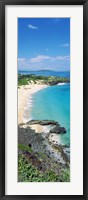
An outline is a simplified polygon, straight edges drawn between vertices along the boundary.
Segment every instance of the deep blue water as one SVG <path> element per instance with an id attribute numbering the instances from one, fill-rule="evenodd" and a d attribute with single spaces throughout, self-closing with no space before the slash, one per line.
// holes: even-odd
<path id="1" fill-rule="evenodd" d="M 19 74 L 33 74 L 37 75 L 50 76 L 55 76 L 68 77 L 69 79 L 70 75 L 70 72 L 69 71 L 65 72 L 59 72 L 48 70 L 41 70 L 39 71 L 18 71 Z"/>
<path id="2" fill-rule="evenodd" d="M 66 134 L 61 135 L 57 136 L 60 137 L 61 143 L 66 144 L 70 144 L 70 84 L 66 84 L 64 85 L 59 85 L 51 86 L 37 92 L 38 93 L 33 94 L 33 106 L 31 111 L 31 115 L 32 119 L 36 119 L 43 120 L 45 119 L 58 121 L 60 125 L 65 127 L 67 132 Z"/>

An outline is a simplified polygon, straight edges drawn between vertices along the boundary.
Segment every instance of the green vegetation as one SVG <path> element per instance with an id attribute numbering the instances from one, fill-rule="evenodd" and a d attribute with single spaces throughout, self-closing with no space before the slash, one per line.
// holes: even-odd
<path id="1" fill-rule="evenodd" d="M 18 86 L 25 85 L 29 84 L 28 83 L 28 79 L 23 77 L 22 79 L 22 77 L 18 77 Z"/>
<path id="2" fill-rule="evenodd" d="M 64 77 L 60 77 L 50 76 L 37 76 L 33 74 L 29 75 L 20 75 L 19 73 L 18 78 L 18 86 L 25 85 L 27 85 L 32 82 L 35 84 L 37 83 L 51 85 L 51 86 L 54 85 L 59 84 L 57 83 L 69 82 L 69 79 Z"/>
<path id="3" fill-rule="evenodd" d="M 30 160 L 26 160 L 28 159 L 24 157 L 25 156 L 21 154 L 20 156 L 19 154 L 18 163 L 18 174 L 19 180 L 17 181 L 22 182 L 69 182 L 69 170 L 67 169 L 61 171 L 60 174 L 56 174 L 55 172 L 51 170 L 49 172 L 49 170 L 45 172 L 40 171 L 35 168 L 29 161 Z"/>
<path id="4" fill-rule="evenodd" d="M 21 150 L 24 150 L 28 152 L 33 152 L 31 148 L 31 147 L 28 146 L 23 144 L 18 144 L 18 148 Z"/>

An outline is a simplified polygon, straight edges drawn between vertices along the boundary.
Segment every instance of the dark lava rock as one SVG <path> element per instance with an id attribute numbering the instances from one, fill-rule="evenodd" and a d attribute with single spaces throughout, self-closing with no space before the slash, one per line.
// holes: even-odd
<path id="1" fill-rule="evenodd" d="M 52 130 L 51 128 L 50 133 L 54 133 L 59 134 L 64 133 L 62 134 L 66 133 L 66 129 L 63 127 L 61 127 L 57 125 L 58 126 L 55 126 Z"/>
<path id="2" fill-rule="evenodd" d="M 58 83 L 58 81 L 51 81 L 53 82 L 49 82 L 50 87 L 51 86 L 59 84 Z"/>
<path id="3" fill-rule="evenodd" d="M 52 146 L 52 142 L 50 145 L 48 138 L 50 133 L 52 132 L 49 132 L 47 134 L 41 133 L 37 133 L 32 129 L 31 129 L 30 125 L 36 124 L 45 125 L 51 125 L 52 127 L 51 126 L 53 134 L 55 131 L 53 133 L 52 129 L 56 130 L 54 129 L 56 128 L 57 133 L 65 132 L 66 131 L 64 127 L 60 127 L 60 126 L 57 121 L 56 123 L 54 120 L 32 120 L 26 123 L 26 127 L 24 126 L 25 124 L 20 124 L 18 127 L 18 143 L 21 144 L 31 147 L 32 147 L 32 152 L 30 152 L 26 150 L 20 150 L 19 148 L 19 154 L 23 152 L 25 159 L 26 157 L 29 163 L 31 162 L 37 169 L 42 171 L 43 172 L 47 170 L 52 170 L 57 173 L 59 174 L 60 170 L 62 170 L 67 163 L 68 161 L 65 155 L 66 153 L 68 156 L 67 151 L 64 146 L 64 151 L 63 148 L 54 143 L 54 147 Z M 60 161 L 57 160 L 60 159 Z M 45 134 L 45 138 L 44 136 Z"/>
<path id="4" fill-rule="evenodd" d="M 31 120 L 25 124 L 32 125 L 36 124 L 43 125 L 52 125 L 50 126 L 58 125 L 59 126 L 58 122 L 57 122 L 53 120 Z"/>
<path id="5" fill-rule="evenodd" d="M 29 142 L 28 146 L 31 147 L 32 146 Z"/>
<path id="6" fill-rule="evenodd" d="M 67 164 L 68 163 L 69 163 L 70 158 L 67 152 L 66 153 L 66 149 L 65 148 L 64 150 L 62 145 L 54 144 L 53 143 L 53 148 L 57 149 L 60 153 L 61 151 L 61 154 L 64 160 L 66 161 L 66 166 Z"/>
<path id="7" fill-rule="evenodd" d="M 59 124 L 58 124 L 59 123 L 52 120 L 42 120 L 40 123 L 40 125 L 53 125 L 51 126 L 56 125 L 57 125 L 57 123 L 59 127 Z"/>

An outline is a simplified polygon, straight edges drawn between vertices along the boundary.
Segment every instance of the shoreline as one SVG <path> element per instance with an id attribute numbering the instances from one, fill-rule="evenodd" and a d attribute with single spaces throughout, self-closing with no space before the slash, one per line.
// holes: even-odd
<path id="1" fill-rule="evenodd" d="M 63 127 L 61 127 L 57 121 L 45 119 L 41 120 L 32 120 L 30 119 L 31 115 L 31 110 L 33 98 L 32 95 L 40 90 L 41 90 L 46 88 L 50 86 L 43 84 L 35 84 L 31 83 L 28 85 L 24 85 L 20 86 L 20 89 L 18 86 L 18 150 L 19 160 L 18 158 L 19 163 L 21 163 L 25 168 L 27 163 L 27 167 L 31 162 L 31 168 L 36 169 L 43 174 L 50 170 L 52 172 L 57 176 L 57 181 L 59 181 L 63 182 L 63 176 L 61 175 L 64 169 L 66 168 L 66 177 L 67 177 L 65 181 L 70 181 L 69 170 L 70 172 L 70 149 L 68 145 L 64 145 L 61 141 L 59 133 L 65 133 L 66 129 Z M 20 182 L 22 182 L 22 176 L 19 175 L 18 180 Z M 58 178 L 58 172 L 60 175 L 60 181 Z M 25 163 L 22 163 L 24 159 Z M 21 162 L 20 159 L 22 159 Z"/>
<path id="2" fill-rule="evenodd" d="M 27 119 L 25 122 L 24 115 L 26 111 L 27 105 L 28 102 L 29 109 L 31 109 L 32 103 L 32 96 L 35 92 L 39 92 L 38 91 L 46 88 L 50 86 L 43 84 L 32 84 L 32 83 L 28 85 L 23 85 L 19 87 L 21 88 L 18 88 L 18 125 L 21 123 L 27 122 Z M 28 118 L 30 118 L 30 114 L 28 111 Z"/>
<path id="3" fill-rule="evenodd" d="M 35 83 L 30 83 L 27 85 L 21 85 L 20 88 L 18 86 L 18 125 L 21 125 L 19 124 L 24 123 L 26 126 L 26 123 L 30 121 L 31 120 L 32 120 L 31 116 L 30 112 L 31 114 L 32 102 L 32 95 L 40 90 L 44 89 L 51 86 L 48 85 L 39 83 L 33 84 Z M 45 135 L 49 132 L 51 128 L 48 126 L 45 127 L 38 124 L 34 125 L 30 125 L 31 130 L 34 130 L 37 134 L 41 133 L 45 133 Z M 62 144 L 59 134 L 58 136 L 58 138 L 56 134 L 52 134 L 52 139 L 50 136 L 50 141 L 52 142 L 53 140 L 56 144 L 58 141 L 58 144 Z M 61 86 L 65 84 L 66 83 L 59 83 L 61 84 L 56 84 Z"/>
<path id="4" fill-rule="evenodd" d="M 31 167 L 32 167 L 38 170 L 38 177 L 40 173 L 45 174 L 44 176 L 46 177 L 46 173 L 49 172 L 54 173 L 52 174 L 57 174 L 57 178 L 59 177 L 58 174 L 60 175 L 60 180 L 57 179 L 57 181 L 59 181 L 63 182 L 63 174 L 61 176 L 61 170 L 64 174 L 64 170 L 66 169 L 66 177 L 65 181 L 70 181 L 70 178 L 69 174 L 70 170 L 70 160 L 69 151 L 69 147 L 65 145 L 57 144 L 51 142 L 48 137 L 48 133 L 46 136 L 44 133 L 38 134 L 30 128 L 30 122 L 26 124 L 20 124 L 18 128 L 18 142 L 19 152 L 18 150 L 19 156 L 19 160 L 21 155 L 22 159 L 22 160 L 26 161 L 25 163 L 21 162 L 21 169 L 23 165 L 24 167 L 24 169 L 22 170 L 22 174 L 26 166 L 30 165 L 31 163 Z M 21 178 L 19 173 L 19 175 L 19 182 L 22 182 L 22 175 Z M 33 174 L 33 178 L 34 178 L 34 174 Z M 23 180 L 24 182 L 24 178 L 23 176 Z M 30 182 L 28 178 L 27 180 Z M 32 183 L 33 181 L 34 179 L 32 179 Z M 27 170 L 25 171 L 28 171 L 28 167 Z M 27 177 L 29 177 L 28 174 Z M 43 122 L 45 121 L 40 121 Z M 56 178 L 55 181 L 56 183 Z M 33 172 L 34 173 L 34 169 Z M 62 176 L 62 180 L 61 178 Z M 41 182 L 43 182 L 42 180 Z M 50 182 L 50 179 L 49 180 Z"/>
<path id="5" fill-rule="evenodd" d="M 18 88 L 18 125 L 22 124 L 20 123 L 25 123 L 25 124 L 29 121 L 31 120 L 30 115 L 32 104 L 32 95 L 40 90 L 44 89 L 50 86 L 42 84 L 34 84 L 32 83 L 28 85 L 23 85 L 19 87 L 21 88 Z M 45 127 L 38 124 L 34 125 L 30 125 L 31 130 L 34 130 L 37 134 L 41 133 L 40 134 L 44 132 L 45 134 L 46 135 L 49 131 L 51 128 L 48 126 Z M 52 138 L 50 138 L 51 142 L 54 140 L 56 144 L 58 141 L 59 145 L 61 143 L 60 139 L 61 138 L 56 135 L 56 134 L 52 134 Z M 26 125 L 25 126 L 27 129 Z"/>

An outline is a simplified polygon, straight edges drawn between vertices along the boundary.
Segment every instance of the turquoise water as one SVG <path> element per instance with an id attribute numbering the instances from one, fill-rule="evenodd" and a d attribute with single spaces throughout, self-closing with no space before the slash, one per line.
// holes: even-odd
<path id="1" fill-rule="evenodd" d="M 33 94 L 33 106 L 31 111 L 31 115 L 32 119 L 45 120 L 43 119 L 52 120 L 58 121 L 60 125 L 65 127 L 67 132 L 65 132 L 67 133 L 62 135 L 60 134 L 59 136 L 62 144 L 70 144 L 70 84 L 66 84 L 62 85 L 59 85 L 51 86 L 39 91 L 38 92 Z"/>

